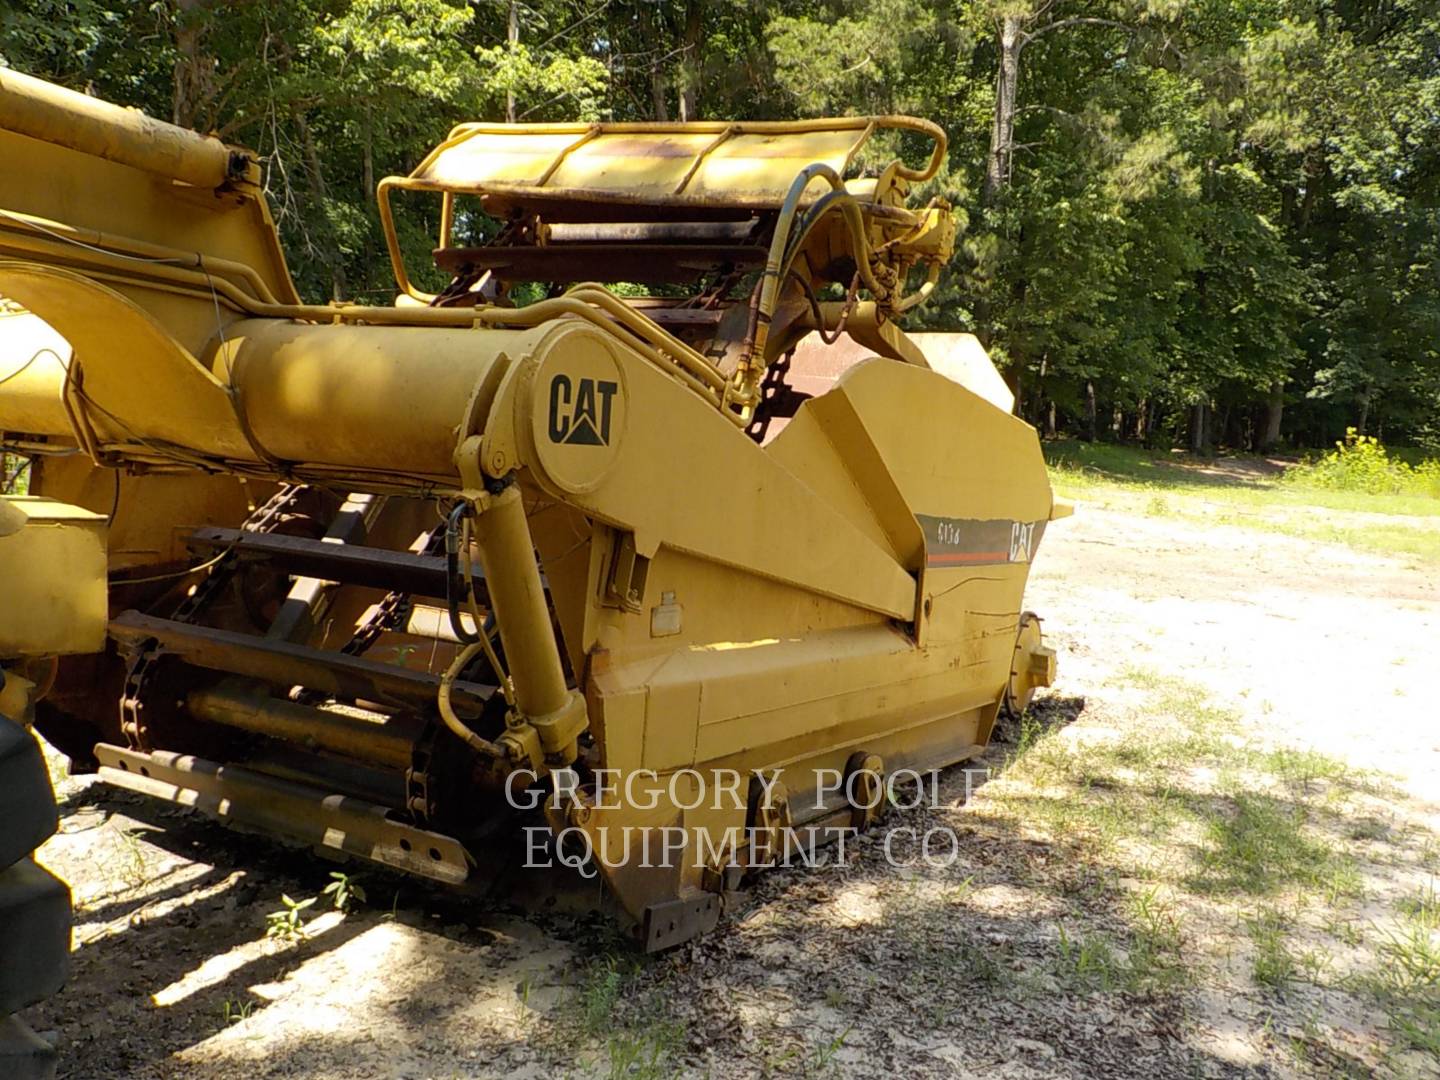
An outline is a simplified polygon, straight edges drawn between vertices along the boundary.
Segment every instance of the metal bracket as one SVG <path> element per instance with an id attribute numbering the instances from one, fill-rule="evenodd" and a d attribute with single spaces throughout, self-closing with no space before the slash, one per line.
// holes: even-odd
<path id="1" fill-rule="evenodd" d="M 603 601 L 607 606 L 618 607 L 628 613 L 637 614 L 643 612 L 643 603 L 650 559 L 638 552 L 633 532 L 617 533 L 618 539 L 613 551 L 604 591 Z"/>
<path id="2" fill-rule="evenodd" d="M 652 953 L 666 949 L 708 932 L 718 924 L 721 912 L 721 898 L 711 892 L 652 904 L 645 908 L 642 923 L 642 936 L 645 952 Z"/>

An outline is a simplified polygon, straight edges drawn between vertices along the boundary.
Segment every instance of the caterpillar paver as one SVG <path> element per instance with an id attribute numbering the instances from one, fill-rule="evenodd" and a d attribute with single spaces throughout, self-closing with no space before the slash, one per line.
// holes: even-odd
<path id="1" fill-rule="evenodd" d="M 108 782 L 205 809 L 225 820 L 450 883 L 476 878 L 484 838 L 518 834 L 539 794 L 550 829 L 586 849 L 652 950 L 707 929 L 743 868 L 778 859 L 821 825 L 864 827 L 882 777 L 959 761 L 983 749 L 1001 707 L 1018 708 L 1053 677 L 1054 658 L 1021 605 L 1026 576 L 1047 521 L 1058 516 L 1034 431 L 1011 415 L 1009 394 L 973 337 L 905 334 L 895 320 L 926 299 L 953 247 L 955 223 L 943 202 L 911 206 L 911 188 L 936 174 L 946 143 L 934 124 L 895 115 L 778 123 L 461 125 L 407 177 L 383 180 L 377 196 L 400 291 L 393 307 L 302 304 L 289 278 L 250 152 L 0 69 L 0 293 L 14 305 L 0 320 L 0 427 L 6 449 L 32 458 L 25 526 L 0 531 L 0 656 L 8 657 L 7 707 Z M 390 201 L 437 201 L 436 264 L 451 280 L 432 294 L 402 257 Z M 926 164 L 858 168 L 880 136 L 929 145 Z M 595 282 L 659 285 L 650 296 L 622 296 Z"/>

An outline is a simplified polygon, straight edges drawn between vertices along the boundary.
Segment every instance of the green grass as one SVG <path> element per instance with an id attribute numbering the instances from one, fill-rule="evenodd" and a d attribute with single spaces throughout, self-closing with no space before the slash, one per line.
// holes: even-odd
<path id="1" fill-rule="evenodd" d="M 1277 476 L 1236 468 L 1247 459 L 1233 458 L 1208 461 L 1186 455 L 1103 444 L 1057 441 L 1044 444 L 1052 482 L 1061 498 L 1075 498 L 1142 515 L 1180 518 L 1256 529 L 1426 562 L 1440 562 L 1440 522 L 1397 520 L 1405 518 L 1440 519 L 1440 498 L 1417 495 L 1370 494 L 1280 482 Z M 1347 516 L 1355 514 L 1381 515 L 1398 519 L 1390 523 Z"/>
<path id="2" fill-rule="evenodd" d="M 593 967 L 588 973 L 580 992 L 580 1012 L 581 1028 L 587 1036 L 596 1037 L 606 1032 L 611 1026 L 614 1012 L 624 986 L 625 978 L 613 958 L 608 958 Z"/>
<path id="3" fill-rule="evenodd" d="M 1309 826 L 1315 811 L 1303 802 L 1236 789 L 1204 821 L 1207 844 L 1198 856 L 1199 868 L 1190 881 L 1195 891 L 1266 896 L 1299 886 L 1319 894 L 1328 903 L 1360 895 L 1362 881 L 1353 860 L 1326 835 Z"/>
<path id="4" fill-rule="evenodd" d="M 1316 751 L 1263 746 L 1247 733 L 1239 714 L 1214 701 L 1202 687 L 1145 669 L 1123 671 L 1115 682 L 1143 694 L 1144 709 L 1124 727 L 1079 740 L 1023 723 L 1021 745 L 990 797 L 1004 812 L 1043 830 L 1068 849 L 1068 857 L 1106 867 L 1106 872 L 1133 881 L 1121 905 L 1125 934 L 1063 926 L 1053 963 L 1055 976 L 1069 992 L 1139 991 L 1151 993 L 1188 984 L 1196 976 L 1184 953 L 1183 902 L 1202 902 L 1234 911 L 1254 950 L 1253 975 L 1256 984 L 1278 990 L 1297 978 L 1317 981 L 1326 958 L 1291 950 L 1289 920 L 1279 916 L 1277 905 L 1342 912 L 1363 894 L 1363 875 L 1347 844 L 1351 799 L 1378 791 L 1376 777 Z M 1409 906 L 1428 919 L 1433 895 L 1413 896 Z"/>
<path id="5" fill-rule="evenodd" d="M 1042 444 L 1054 480 L 1078 491 L 1114 487 L 1150 493 L 1199 495 L 1241 506 L 1263 507 L 1273 505 L 1310 506 L 1328 509 L 1414 516 L 1440 516 L 1440 498 L 1417 494 L 1375 494 L 1281 483 L 1278 475 L 1234 468 L 1252 462 L 1258 464 L 1265 459 L 1238 455 L 1207 460 L 1187 454 L 1097 443 L 1057 440 Z"/>
<path id="6" fill-rule="evenodd" d="M 1292 1049 L 1345 1075 L 1369 1075 L 1322 1024 L 1306 1028 L 1305 1011 L 1319 1009 L 1317 993 L 1339 994 L 1377 1018 L 1383 1030 L 1373 1049 L 1389 1062 L 1412 1052 L 1440 1057 L 1440 881 L 1428 880 L 1392 900 L 1388 918 L 1360 901 L 1385 895 L 1383 863 L 1440 873 L 1440 845 L 1378 818 L 1406 798 L 1386 777 L 1311 749 L 1276 746 L 1197 685 L 1143 667 L 1120 671 L 1110 683 L 1130 705 L 1105 726 L 1046 727 L 1043 712 L 1022 719 L 1020 746 L 983 797 L 998 818 L 1039 834 L 1068 871 L 1049 886 L 1065 905 L 1043 954 L 1042 981 L 1015 974 L 1013 986 L 1074 997 L 1111 994 L 1174 998 L 1199 985 L 1242 993 L 1246 985 L 1265 994 L 1267 1015 L 1307 1034 Z"/>
<path id="7" fill-rule="evenodd" d="M 602 1054 L 597 1064 L 609 1077 L 646 1080 L 672 1076 L 676 1073 L 675 1056 L 685 1043 L 685 1025 L 668 1017 L 663 987 L 642 989 L 643 964 L 627 953 L 601 954 L 583 973 L 573 999 L 579 1022 L 566 1033 L 569 1040 L 599 1045 Z"/>
<path id="8" fill-rule="evenodd" d="M 1181 681 L 1135 672 L 1122 678 L 1146 686 L 1151 721 L 1109 739 L 1076 744 L 1050 733 L 1033 736 L 1003 774 L 1030 787 L 1024 795 L 1001 794 L 1024 819 L 1046 823 L 1050 832 L 1087 851 L 1110 858 L 1137 839 L 1173 849 L 1172 838 L 1182 830 L 1189 839 L 1175 883 L 1200 896 L 1271 896 L 1301 888 L 1331 903 L 1359 896 L 1362 881 L 1355 863 L 1326 825 L 1340 818 L 1350 793 L 1371 789 L 1372 780 L 1335 759 L 1312 751 L 1254 748 L 1241 737 L 1238 716 L 1210 701 L 1202 690 Z M 1197 769 L 1215 776 L 1205 785 L 1192 784 L 1186 777 Z"/>
<path id="9" fill-rule="evenodd" d="M 1245 929 L 1255 949 L 1252 961 L 1252 977 L 1256 983 L 1273 990 L 1282 990 L 1296 977 L 1298 966 L 1286 943 L 1289 921 L 1278 911 L 1266 908 L 1245 920 Z"/>
<path id="10" fill-rule="evenodd" d="M 1381 964 L 1360 984 L 1385 1012 L 1391 1030 L 1403 1046 L 1429 1054 L 1440 1060 L 1440 935 L 1427 923 L 1428 915 L 1406 917 L 1398 928 L 1390 931 L 1380 947 Z"/>
<path id="11" fill-rule="evenodd" d="M 1436 890 L 1435 883 L 1433 882 L 1411 895 L 1401 900 L 1397 907 L 1402 915 L 1422 929 L 1440 931 L 1440 894 Z"/>

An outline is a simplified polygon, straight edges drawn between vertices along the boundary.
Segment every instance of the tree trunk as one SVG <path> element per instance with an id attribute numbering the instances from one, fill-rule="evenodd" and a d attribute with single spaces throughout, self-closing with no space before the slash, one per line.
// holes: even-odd
<path id="1" fill-rule="evenodd" d="M 214 94 L 214 60 L 205 53 L 202 45 L 203 21 L 198 9 L 204 7 L 208 0 L 176 0 L 177 16 L 175 34 L 175 45 L 178 56 L 173 69 L 172 96 L 172 123 L 189 129 L 195 127 L 202 108 L 210 103 Z"/>
<path id="2" fill-rule="evenodd" d="M 982 193 L 982 203 L 988 207 L 995 204 L 1010 180 L 1019 68 L 1019 55 L 1022 44 L 1021 19 L 1015 15 L 1005 15 L 1001 21 L 999 45 L 1000 51 L 996 80 L 996 97 L 990 144 Z"/>
<path id="3" fill-rule="evenodd" d="M 1052 398 L 1048 404 L 1046 425 L 1047 435 L 1052 438 L 1056 437 L 1057 431 L 1057 410 L 1055 402 Z"/>
<path id="4" fill-rule="evenodd" d="M 1087 441 L 1094 442 L 1098 440 L 1097 422 L 1098 424 L 1096 394 L 1093 382 L 1087 381 L 1085 393 L 1085 428 Z"/>
<path id="5" fill-rule="evenodd" d="M 300 138 L 307 176 L 312 191 L 318 204 L 323 204 L 328 198 L 328 190 L 316 142 L 304 111 L 296 111 L 295 116 L 295 125 Z M 332 298 L 338 301 L 345 299 L 347 291 L 342 255 L 338 250 L 326 254 L 332 278 Z"/>
<path id="6" fill-rule="evenodd" d="M 1190 450 L 1193 454 L 1200 455 L 1205 452 L 1207 444 L 1207 427 L 1209 410 L 1205 402 L 1196 402 L 1191 409 L 1189 438 Z"/>
<path id="7" fill-rule="evenodd" d="M 698 97 L 700 82 L 700 53 L 703 9 L 699 0 L 688 0 L 686 6 L 685 25 L 680 67 L 681 75 L 679 91 L 679 117 L 681 121 L 693 121 L 699 119 Z"/>
<path id="8" fill-rule="evenodd" d="M 661 53 L 658 35 L 650 4 L 642 3 L 636 7 L 638 27 L 642 40 L 654 44 L 655 48 L 650 60 L 650 85 L 653 119 L 659 122 L 669 121 L 669 116 L 665 80 L 659 57 Z"/>
<path id="9" fill-rule="evenodd" d="M 1366 435 L 1371 402 L 1371 391 L 1367 388 L 1362 394 L 1359 401 L 1360 409 L 1356 427 L 1359 435 Z"/>
<path id="10" fill-rule="evenodd" d="M 1266 405 L 1266 415 L 1263 433 L 1260 442 L 1259 450 L 1264 451 L 1271 449 L 1279 442 L 1284 408 L 1284 380 L 1277 380 L 1271 385 Z"/>
<path id="11" fill-rule="evenodd" d="M 519 39 L 518 0 L 511 0 L 508 13 L 507 38 L 508 51 L 514 56 Z M 516 123 L 516 100 L 512 89 L 507 90 L 506 99 L 506 119 L 508 123 Z"/>
<path id="12" fill-rule="evenodd" d="M 367 198 L 373 205 L 377 196 L 374 174 L 373 133 L 373 117 L 368 107 L 365 114 L 362 156 L 362 185 Z"/>

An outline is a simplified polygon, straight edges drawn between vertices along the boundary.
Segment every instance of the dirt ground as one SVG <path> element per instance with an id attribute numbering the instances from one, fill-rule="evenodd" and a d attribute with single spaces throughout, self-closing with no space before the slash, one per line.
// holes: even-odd
<path id="1" fill-rule="evenodd" d="M 344 917 L 317 903 L 302 941 L 267 940 L 266 917 L 290 898 L 318 896 L 334 866 L 74 778 L 61 781 L 63 827 L 40 857 L 73 883 L 77 912 L 73 976 L 64 992 L 25 1017 L 62 1048 L 62 1075 L 77 1078 L 433 1078 L 511 1076 L 818 1076 L 1095 1077 L 1440 1075 L 1437 1057 L 1393 1037 L 1384 1018 L 1340 977 L 1259 984 L 1249 977 L 1254 922 L 1241 906 L 1184 901 L 1183 979 L 1109 982 L 1107 961 L 1090 964 L 1080 929 L 1120 933 L 1129 874 L 1003 812 L 1007 779 L 984 786 L 966 804 L 963 772 L 945 774 L 946 807 L 892 814 L 839 865 L 768 874 L 716 933 L 661 958 L 642 961 L 617 940 L 608 922 L 565 900 L 540 912 L 461 899 L 365 870 L 366 904 Z M 1035 711 L 1072 748 L 1145 721 L 1144 684 L 1198 686 L 1258 744 L 1311 749 L 1385 782 L 1336 813 L 1398 840 L 1383 850 L 1351 831 L 1359 875 L 1345 923 L 1357 927 L 1342 962 L 1358 969 L 1384 961 L 1361 931 L 1382 921 L 1392 899 L 1434 880 L 1440 843 L 1440 734 L 1432 686 L 1440 671 L 1440 574 L 1422 567 L 1266 532 L 1084 507 L 1048 530 L 1027 597 L 1059 652 L 1060 680 Z M 886 832 L 939 825 L 956 831 L 958 858 L 948 866 L 889 864 L 882 854 Z"/>

